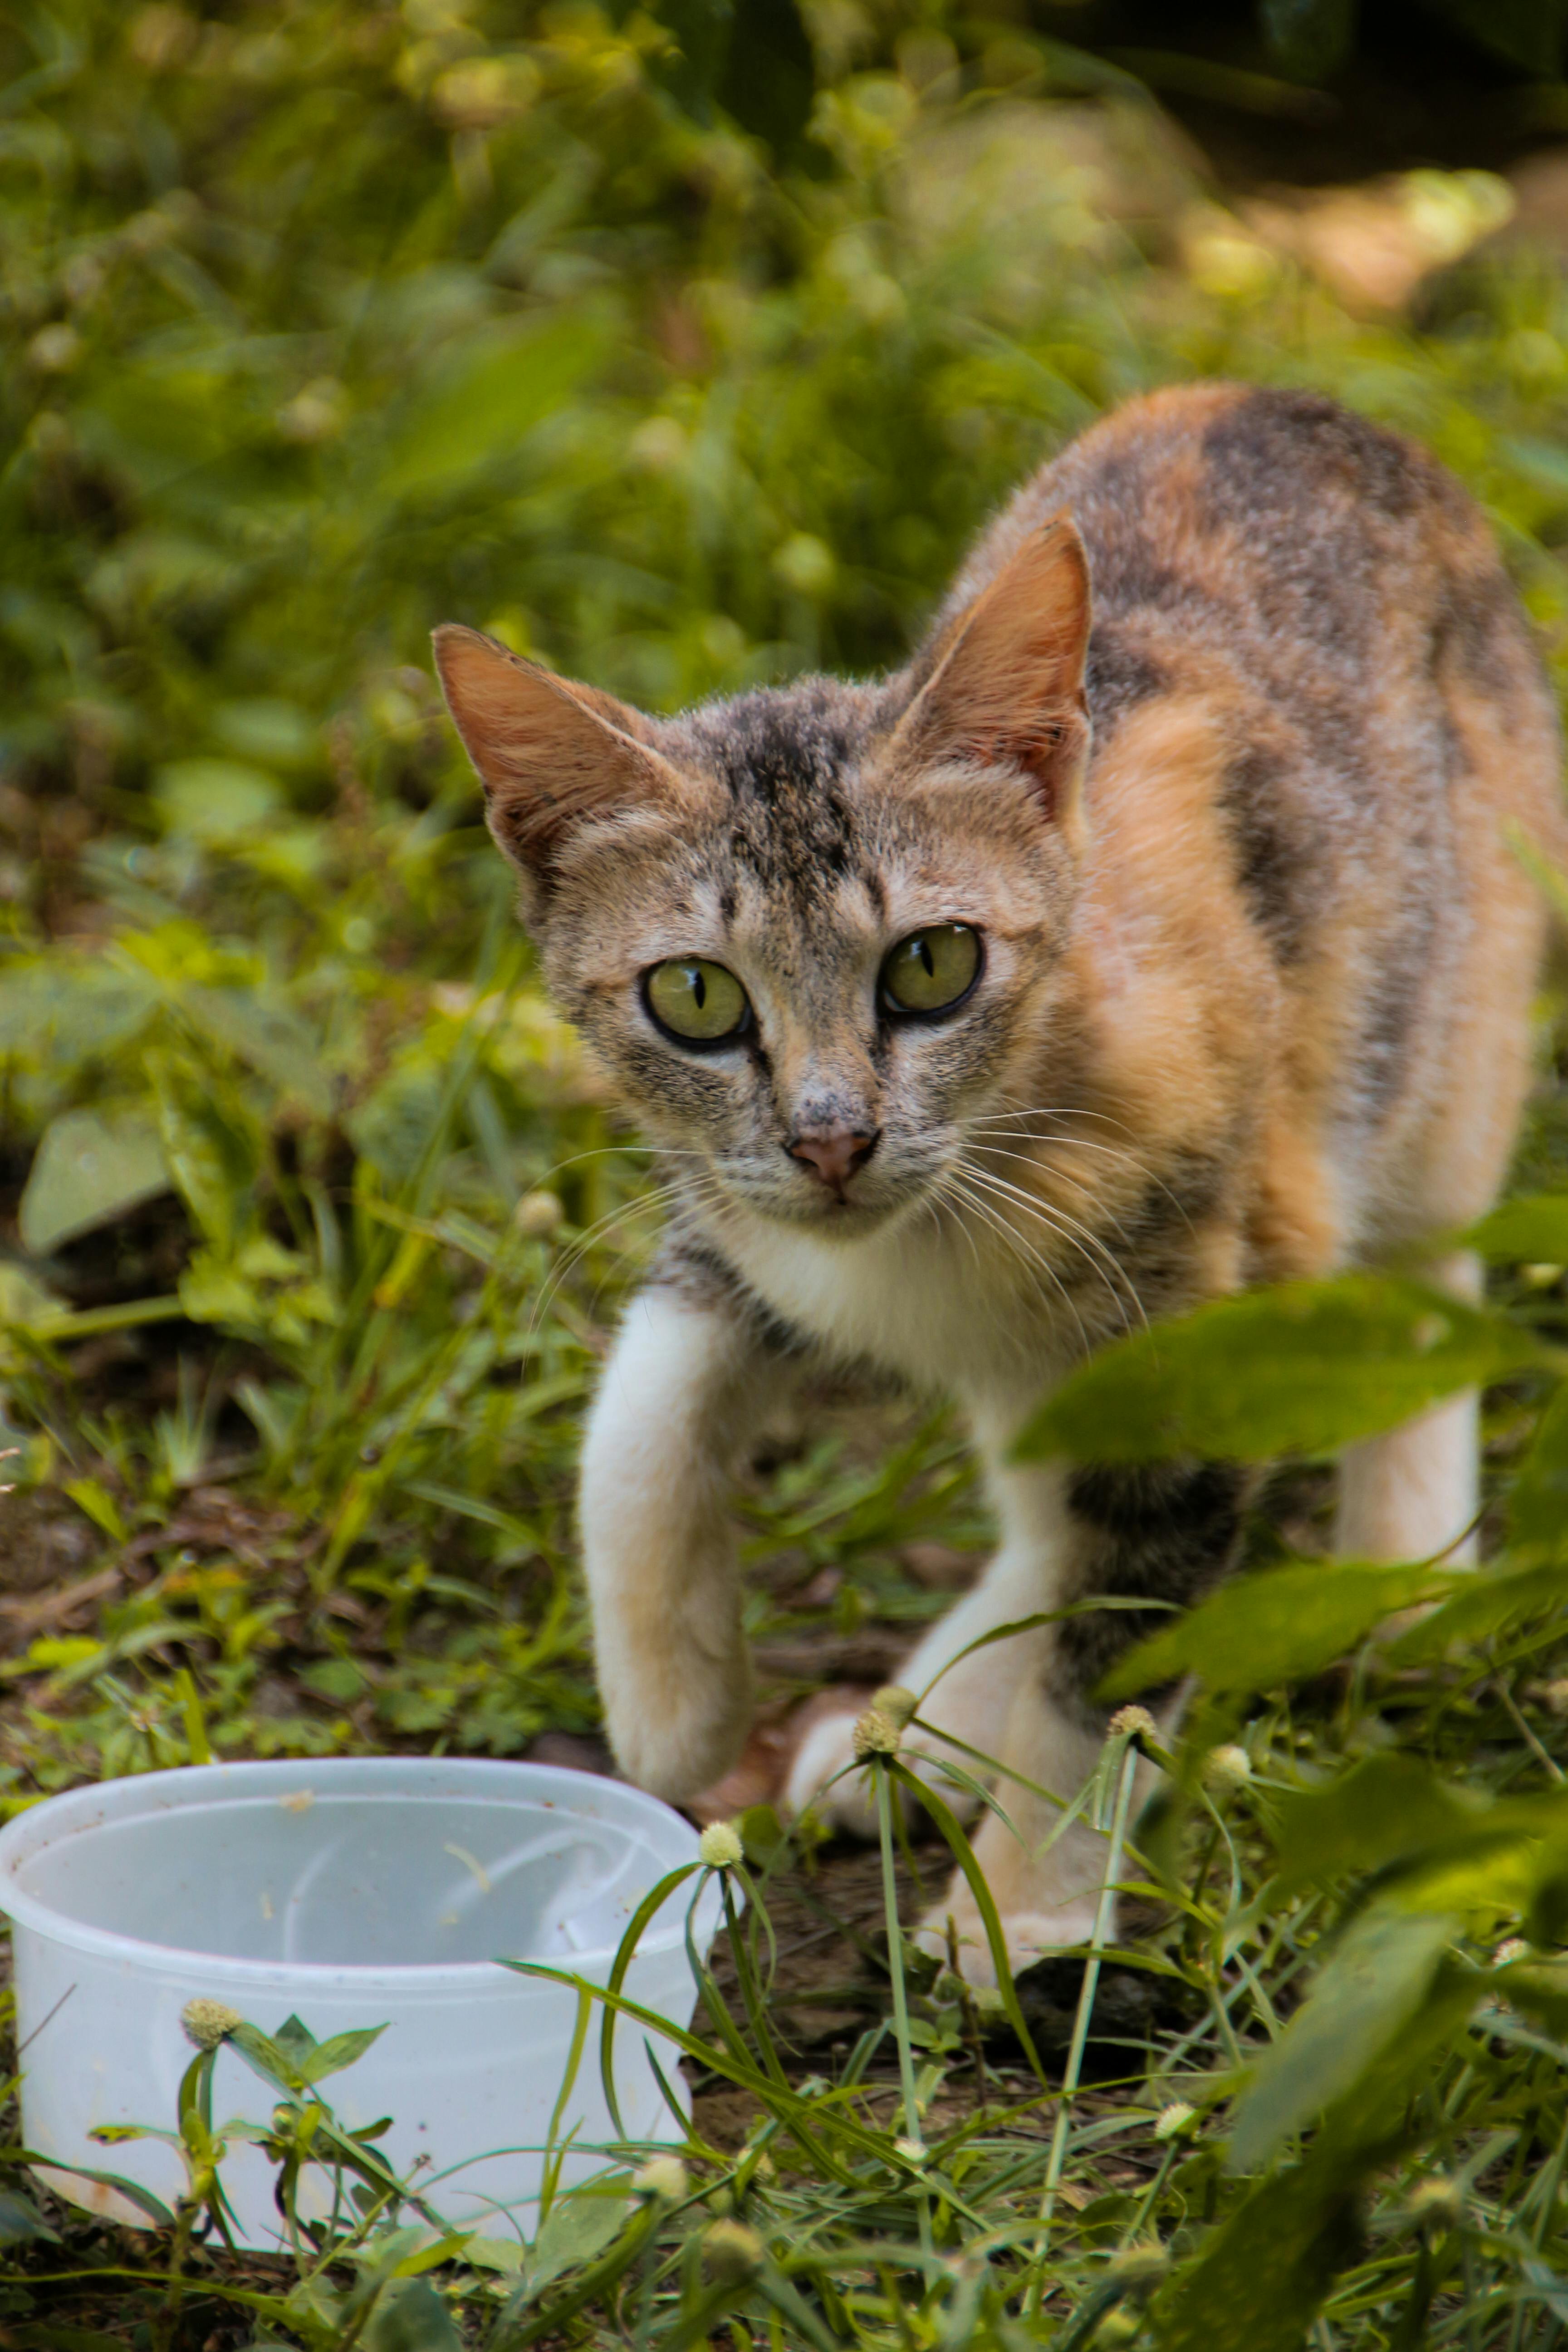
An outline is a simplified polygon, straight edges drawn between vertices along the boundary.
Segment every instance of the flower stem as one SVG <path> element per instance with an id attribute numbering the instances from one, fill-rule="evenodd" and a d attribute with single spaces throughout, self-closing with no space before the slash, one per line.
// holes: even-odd
<path id="1" fill-rule="evenodd" d="M 1135 1737 L 1125 1738 L 1116 1790 L 1105 1875 L 1101 1884 L 1063 2078 L 1041 2204 L 1035 2255 L 1036 2271 L 1028 2305 L 1030 2316 L 1037 2314 L 1043 2291 L 1045 2256 L 1070 2135 L 1071 2104 L 1078 2086 L 1096 1990 L 1101 1954 L 1109 1941 L 1131 1797 L 1139 1760 Z"/>

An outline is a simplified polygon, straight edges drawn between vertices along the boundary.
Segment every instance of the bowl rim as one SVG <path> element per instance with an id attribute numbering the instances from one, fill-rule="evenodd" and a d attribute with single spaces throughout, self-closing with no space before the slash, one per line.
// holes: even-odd
<path id="1" fill-rule="evenodd" d="M 205 1983 L 272 1992 L 336 1987 L 436 1997 L 457 1990 L 500 1992 L 547 1981 L 510 1969 L 506 1958 L 413 1964 L 300 1962 L 207 1953 L 191 1946 L 166 1944 L 77 1920 L 16 1883 L 20 1867 L 48 1846 L 105 1822 L 79 1819 L 106 1790 L 145 1793 L 150 1801 L 121 1815 L 127 1822 L 200 1806 L 206 1789 L 232 1799 L 350 1775 L 395 1781 L 403 1773 L 474 1781 L 510 1780 L 517 1802 L 548 1803 L 541 1784 L 566 1785 L 565 1811 L 601 1821 L 602 1814 L 571 1803 L 574 1791 L 614 1791 L 613 1805 L 679 1830 L 697 1862 L 699 1833 L 672 1807 L 626 1782 L 567 1767 L 502 1759 L 391 1756 L 225 1760 L 89 1781 L 28 1805 L 0 1830 L 0 1910 L 18 1931 L 143 1973 L 198 1977 Z M 560 1977 L 607 1975 L 619 1943 L 574 1952 Z M 657 1933 L 638 1939 L 637 1958 L 656 1958 L 685 1944 L 685 1913 Z M 703 1911 L 720 1909 L 721 1892 L 710 1878 L 697 1898 Z M 38 1835 L 39 1823 L 53 1815 L 59 1836 Z M 530 1801 L 528 1781 L 541 1790 Z"/>

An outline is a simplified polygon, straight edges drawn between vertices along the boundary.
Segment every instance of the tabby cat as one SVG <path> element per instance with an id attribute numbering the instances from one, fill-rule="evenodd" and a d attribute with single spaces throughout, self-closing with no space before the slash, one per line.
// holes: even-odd
<path id="1" fill-rule="evenodd" d="M 580 1519 L 607 1730 L 630 1779 L 676 1801 L 712 1784 L 737 1759 L 752 1710 L 726 1482 L 763 1418 L 802 1374 L 860 1366 L 961 1403 L 984 1461 L 1004 1540 L 984 1578 L 917 1647 L 900 1677 L 919 1691 L 984 1630 L 1095 1593 L 1193 1602 L 1237 1548 L 1247 1483 L 1237 1466 L 1014 1466 L 1008 1444 L 1043 1391 L 1106 1337 L 1238 1287 L 1405 1255 L 1483 1213 L 1502 1178 L 1525 1089 L 1543 917 L 1513 836 L 1558 841 L 1557 724 L 1525 621 L 1478 510 L 1428 456 L 1317 396 L 1203 383 L 1134 401 L 1029 480 L 978 541 L 910 666 L 872 683 L 812 677 L 654 719 L 453 625 L 436 632 L 438 669 L 555 993 L 673 1172 L 668 1236 L 606 1363 L 584 1448 Z M 936 1726 L 1065 1796 L 1082 1783 L 1105 1733 L 1094 1689 L 1141 1617 L 1102 1610 L 991 1644 L 943 1674 L 922 1712 Z M 1478 1500 L 1473 1399 L 1352 1449 L 1342 1465 L 1337 1544 L 1353 1556 L 1416 1557 L 1465 1542 Z M 1104 1843 L 1079 1828 L 1042 1851 L 1055 1810 L 1014 1788 L 976 1843 L 1018 1965 L 1087 1934 Z M 799 1807 L 851 1761 L 847 1716 L 819 1721 L 795 1756 L 788 1796 Z M 976 1979 L 990 1965 L 974 1906 L 961 1880 L 938 1906 Z M 821 1801 L 854 1825 L 866 1800 L 850 1772 Z M 1433 1274 L 1463 1288 L 1470 1269 L 1449 1257 Z"/>

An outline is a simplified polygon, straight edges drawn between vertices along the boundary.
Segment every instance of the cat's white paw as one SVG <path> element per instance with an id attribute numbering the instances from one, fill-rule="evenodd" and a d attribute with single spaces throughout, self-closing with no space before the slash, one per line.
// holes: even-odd
<path id="1" fill-rule="evenodd" d="M 944 1962 L 951 1961 L 955 1943 L 959 1973 L 973 1987 L 994 1987 L 998 1976 L 985 1927 L 965 1881 L 958 1877 L 945 1897 L 927 1913 L 913 1937 L 921 1948 Z M 1000 1922 L 1010 1969 L 1015 1977 L 1044 1958 L 1083 1948 L 1093 1935 L 1099 1897 L 1078 1896 L 1033 1911 L 1001 1910 Z"/>
<path id="2" fill-rule="evenodd" d="M 749 1676 L 742 1667 L 731 1675 L 673 1678 L 662 1686 L 624 1681 L 605 1690 L 605 1728 L 619 1768 L 629 1780 L 668 1802 L 680 1804 L 721 1780 L 741 1756 L 752 1723 L 752 1698 Z"/>
<path id="3" fill-rule="evenodd" d="M 785 1812 L 795 1816 L 809 1805 L 832 1826 L 860 1838 L 874 1839 L 879 1833 L 874 1795 L 868 1771 L 856 1766 L 852 1736 L 858 1711 L 847 1707 L 825 1716 L 805 1728 L 786 1778 L 783 1799 Z M 913 1738 L 900 1748 L 900 1762 L 939 1791 L 951 1810 L 963 1821 L 978 1810 L 979 1800 L 952 1781 L 941 1767 L 935 1744 Z M 906 1815 L 914 1816 L 917 1808 L 906 1798 Z"/>
<path id="4" fill-rule="evenodd" d="M 877 1811 L 868 1771 L 856 1764 L 852 1737 L 858 1711 L 848 1708 L 824 1716 L 805 1730 L 788 1770 L 783 1792 L 783 1808 L 791 1818 L 811 1807 L 823 1820 L 837 1829 L 868 1840 L 878 1835 Z"/>

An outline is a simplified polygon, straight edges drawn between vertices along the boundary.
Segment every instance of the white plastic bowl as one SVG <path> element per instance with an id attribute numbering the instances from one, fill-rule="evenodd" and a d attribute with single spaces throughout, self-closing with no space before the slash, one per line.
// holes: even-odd
<path id="1" fill-rule="evenodd" d="M 104 2146 L 89 2137 L 93 2127 L 132 2123 L 173 2130 L 177 2084 L 192 2055 L 179 2016 L 192 1996 L 216 1997 L 268 2032 L 295 2012 L 320 2042 L 350 2028 L 386 2024 L 366 2056 L 321 2087 L 350 2130 L 393 2116 L 379 2147 L 400 2173 L 424 2156 L 420 2185 L 444 2220 L 507 2232 L 503 2207 L 526 2229 L 576 2015 L 574 1991 L 497 1967 L 500 1958 L 539 1959 L 603 1985 L 631 1914 L 661 1876 L 697 1857 L 697 1834 L 668 1806 L 623 1784 L 563 1769 L 480 1760 L 381 1758 L 216 1765 L 139 1776 L 70 1791 L 24 1811 L 0 1833 L 0 1906 L 13 1920 L 24 2141 L 51 2164 L 51 2185 L 91 2210 L 132 2223 L 146 2218 L 114 2189 L 83 2180 L 72 2167 L 121 2174 L 171 2202 L 184 2180 L 177 2152 L 154 2139 Z M 649 1922 L 626 1980 L 626 1995 L 679 2026 L 689 2022 L 697 1995 L 684 1938 L 690 1881 Z M 678 2129 L 649 2065 L 643 2030 L 622 2019 L 616 2034 L 616 2083 L 624 2126 L 633 2141 L 668 2141 Z M 270 2168 L 258 2149 L 234 2146 L 222 2174 L 247 2243 L 276 2247 L 280 2234 Z M 586 2152 L 615 2137 L 600 2081 L 597 2008 L 563 2129 Z M 267 2123 L 277 2095 L 226 2047 L 216 2065 L 213 2115 Z M 717 1884 L 709 1882 L 693 1929 L 705 1956 L 721 1909 Z M 603 2155 L 571 2157 L 564 2181 L 603 2168 Z M 309 2171 L 300 2184 L 325 2210 L 326 2176 Z M 658 2063 L 678 2091 L 677 2050 L 664 2042 Z"/>

